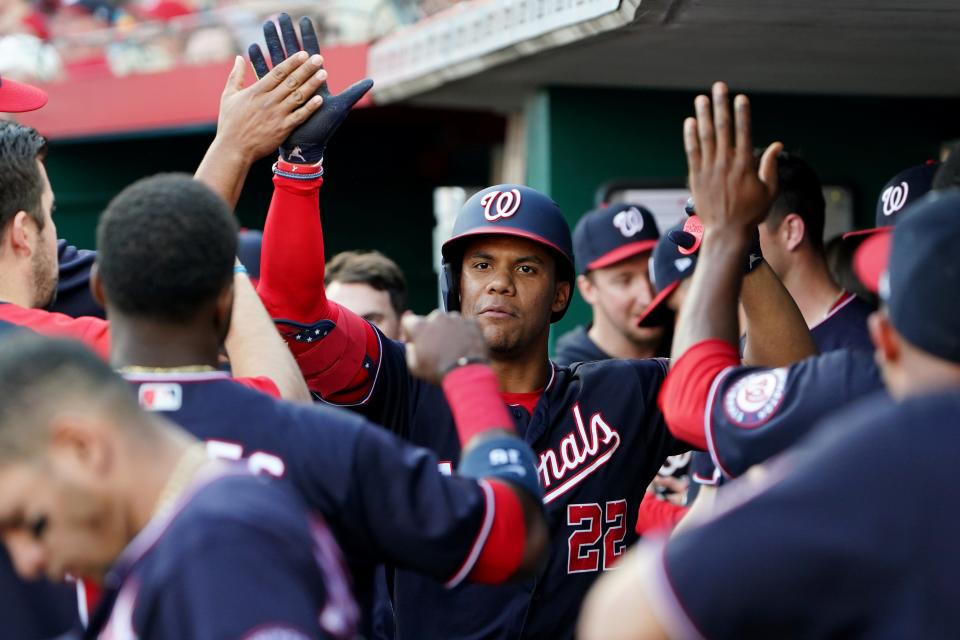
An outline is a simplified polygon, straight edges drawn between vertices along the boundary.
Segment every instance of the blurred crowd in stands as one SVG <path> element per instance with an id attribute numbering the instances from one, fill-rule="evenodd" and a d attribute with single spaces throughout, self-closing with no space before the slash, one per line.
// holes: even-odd
<path id="1" fill-rule="evenodd" d="M 415 1 L 405 0 L 0 0 L 0 76 L 26 81 L 46 82 L 108 74 L 119 76 L 167 70 L 179 65 L 206 64 L 226 61 L 243 52 L 241 44 L 261 40 L 261 22 L 282 10 L 312 16 L 324 44 L 352 44 L 371 40 L 400 24 L 411 22 L 451 5 L 450 0 Z"/>

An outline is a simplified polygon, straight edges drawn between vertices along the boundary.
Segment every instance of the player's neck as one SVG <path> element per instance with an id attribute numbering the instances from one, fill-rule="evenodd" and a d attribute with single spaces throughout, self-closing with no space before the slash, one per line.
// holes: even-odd
<path id="1" fill-rule="evenodd" d="M 204 366 L 217 367 L 220 343 L 214 332 L 207 328 L 196 328 L 140 319 L 118 318 L 111 321 L 110 331 L 111 351 L 111 363 L 115 368 L 130 367 L 172 368 L 188 366 Z M 108 314 L 112 318 L 116 317 L 112 314 Z"/>
<path id="2" fill-rule="evenodd" d="M 35 295 L 32 284 L 27 281 L 17 270 L 17 265 L 9 263 L 9 261 L 0 261 L 0 282 L 0 301 L 15 304 L 29 309 L 33 306 Z"/>
<path id="3" fill-rule="evenodd" d="M 546 385 L 551 373 L 551 367 L 547 354 L 547 345 L 545 340 L 536 350 L 529 351 L 524 354 L 491 354 L 491 366 L 497 377 L 499 385 L 501 391 L 509 393 L 525 393 L 537 391 L 543 389 Z"/>
<path id="4" fill-rule="evenodd" d="M 797 260 L 781 278 L 785 287 L 793 298 L 801 312 L 807 325 L 812 326 L 822 321 L 836 303 L 843 290 L 834 281 L 824 261 L 812 258 Z"/>
<path id="5" fill-rule="evenodd" d="M 154 429 L 155 433 L 150 439 L 148 447 L 145 442 L 131 446 L 124 464 L 128 465 L 128 473 L 123 474 L 129 479 L 123 483 L 128 509 L 128 535 L 131 539 L 145 527 L 155 515 L 158 504 L 165 493 L 169 493 L 171 478 L 185 454 L 197 442 L 178 429 Z"/>
<path id="6" fill-rule="evenodd" d="M 594 323 L 586 335 L 604 352 L 613 358 L 639 359 L 652 357 L 655 355 L 659 340 L 640 342 L 631 339 L 618 329 L 602 319 L 602 314 L 594 312 Z"/>

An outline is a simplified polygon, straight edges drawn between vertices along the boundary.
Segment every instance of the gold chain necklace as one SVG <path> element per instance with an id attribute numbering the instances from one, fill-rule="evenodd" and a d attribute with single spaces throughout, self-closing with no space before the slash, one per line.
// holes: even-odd
<path id="1" fill-rule="evenodd" d="M 153 512 L 151 519 L 167 516 L 190 484 L 197 472 L 209 459 L 206 453 L 206 446 L 202 443 L 194 443 L 187 447 L 178 460 L 160 494 Z"/>
<path id="2" fill-rule="evenodd" d="M 149 367 L 133 365 L 120 367 L 116 370 L 121 373 L 185 373 L 208 372 L 218 371 L 218 368 L 208 365 L 190 365 L 171 367 Z"/>

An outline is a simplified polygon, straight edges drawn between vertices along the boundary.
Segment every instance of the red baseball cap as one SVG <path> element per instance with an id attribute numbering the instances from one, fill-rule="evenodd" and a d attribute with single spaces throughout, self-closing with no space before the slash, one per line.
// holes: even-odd
<path id="1" fill-rule="evenodd" d="M 32 111 L 42 107 L 48 102 L 48 96 L 43 90 L 33 86 L 0 77 L 0 112 L 18 113 Z"/>

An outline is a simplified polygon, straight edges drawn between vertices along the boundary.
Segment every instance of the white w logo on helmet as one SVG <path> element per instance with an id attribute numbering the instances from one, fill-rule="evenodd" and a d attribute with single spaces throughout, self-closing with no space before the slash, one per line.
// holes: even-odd
<path id="1" fill-rule="evenodd" d="M 909 192 L 909 187 L 908 182 L 904 181 L 897 185 L 889 187 L 882 193 L 881 197 L 883 204 L 883 211 L 884 215 L 889 216 L 899 211 L 906 203 Z"/>
<path id="2" fill-rule="evenodd" d="M 616 214 L 613 220 L 613 224 L 618 228 L 623 236 L 627 237 L 631 237 L 640 232 L 644 226 L 644 220 L 640 211 L 635 207 L 631 207 Z"/>
<path id="3" fill-rule="evenodd" d="M 521 203 L 521 195 L 518 189 L 514 188 L 507 192 L 503 191 L 492 191 L 486 194 L 481 198 L 480 203 L 484 208 L 484 216 L 487 221 L 494 222 L 502 218 L 508 218 L 514 215 L 518 210 Z"/>

